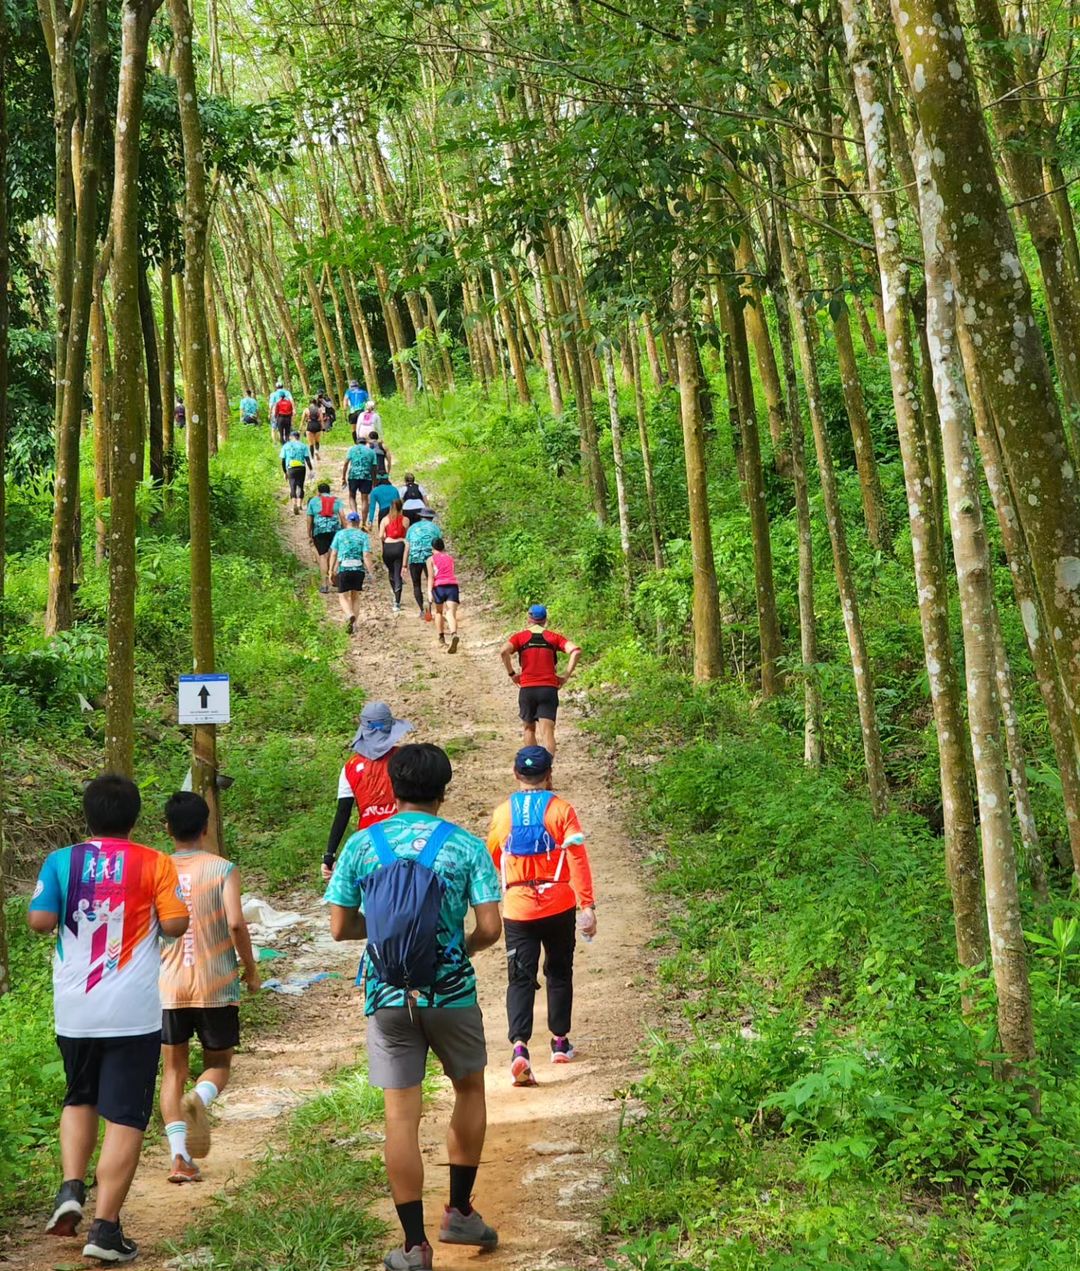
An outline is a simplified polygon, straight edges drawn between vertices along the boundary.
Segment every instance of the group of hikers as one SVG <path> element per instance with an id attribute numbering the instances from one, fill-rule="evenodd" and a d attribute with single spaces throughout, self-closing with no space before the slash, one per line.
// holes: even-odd
<path id="1" fill-rule="evenodd" d="M 596 931 L 593 881 L 578 813 L 552 788 L 559 690 L 576 669 L 581 649 L 548 627 L 545 607 L 533 605 L 524 628 L 508 637 L 499 653 L 518 694 L 524 744 L 512 761 L 512 792 L 493 810 L 485 842 L 440 814 L 454 773 L 446 752 L 436 744 L 404 742 L 414 726 L 377 700 L 366 704 L 337 784 L 337 807 L 321 866 L 331 935 L 338 941 L 367 941 L 356 981 L 364 983 L 369 1081 L 385 1092 L 385 1164 L 404 1240 L 383 1259 L 388 1271 L 433 1267 L 425 1220 L 419 1131 L 427 1057 L 433 1051 L 455 1090 L 448 1135 L 449 1193 L 439 1224 L 439 1242 L 494 1249 L 499 1236 L 471 1204 L 486 1131 L 485 1073 L 488 1055 L 472 956 L 505 938 L 510 1081 L 519 1089 L 537 1085 L 531 1048 L 541 960 L 546 980 L 550 1062 L 567 1064 L 577 1056 L 571 1040 L 575 938 L 592 939 Z M 261 989 L 257 958 L 243 914 L 239 871 L 219 854 L 206 801 L 196 792 L 177 792 L 163 806 L 168 855 L 131 840 L 143 804 L 136 784 L 110 773 L 88 782 L 82 797 L 88 840 L 50 852 L 41 869 L 27 915 L 32 930 L 56 936 L 53 976 L 55 1031 L 67 1081 L 59 1131 L 62 1181 L 45 1231 L 71 1238 L 83 1222 L 88 1168 L 106 1123 L 94 1174 L 98 1194 L 82 1256 L 106 1262 L 130 1262 L 139 1250 L 121 1226 L 121 1210 L 136 1172 L 161 1064 L 160 1106 L 169 1152 L 169 1183 L 197 1184 L 212 1142 L 209 1110 L 228 1082 L 240 1034 L 239 997 Z M 189 1044 L 196 1037 L 202 1047 L 202 1071 L 191 1087 Z M 356 830 L 338 850 L 353 816 Z"/>

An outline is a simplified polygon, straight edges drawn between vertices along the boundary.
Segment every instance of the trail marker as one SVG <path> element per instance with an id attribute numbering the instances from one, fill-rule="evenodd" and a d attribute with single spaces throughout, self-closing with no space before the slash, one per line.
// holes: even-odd
<path id="1" fill-rule="evenodd" d="M 178 723 L 183 724 L 221 724 L 230 722 L 230 677 L 226 674 L 180 675 L 178 687 Z"/>

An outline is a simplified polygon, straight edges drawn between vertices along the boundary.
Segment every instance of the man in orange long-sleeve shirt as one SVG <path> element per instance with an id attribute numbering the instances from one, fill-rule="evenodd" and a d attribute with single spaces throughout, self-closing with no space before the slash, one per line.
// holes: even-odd
<path id="1" fill-rule="evenodd" d="M 551 1031 L 551 1062 L 569 1063 L 576 1055 L 569 1038 L 573 999 L 573 964 L 578 908 L 582 935 L 591 939 L 596 930 L 592 876 L 582 828 L 574 807 L 552 792 L 552 754 L 538 745 L 519 750 L 513 768 L 519 789 L 495 810 L 486 842 L 504 883 L 504 924 L 508 970 L 507 1008 L 510 1040 L 513 1047 L 511 1074 L 515 1086 L 535 1086 L 529 1051 L 541 950 L 545 957 L 548 1026 Z"/>

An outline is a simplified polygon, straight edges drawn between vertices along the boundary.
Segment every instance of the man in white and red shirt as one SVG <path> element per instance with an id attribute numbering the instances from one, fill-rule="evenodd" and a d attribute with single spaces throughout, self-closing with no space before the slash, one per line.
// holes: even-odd
<path id="1" fill-rule="evenodd" d="M 352 745 L 353 753 L 343 767 L 339 776 L 337 811 L 329 836 L 322 866 L 323 880 L 329 880 L 332 874 L 337 852 L 355 806 L 358 814 L 357 831 L 396 815 L 397 804 L 388 773 L 388 763 L 404 736 L 414 728 L 409 721 L 396 719 L 386 702 L 374 701 L 364 706 Z"/>
<path id="2" fill-rule="evenodd" d="M 523 742 L 525 746 L 539 745 L 555 756 L 555 725 L 559 704 L 559 689 L 574 675 L 582 650 L 563 635 L 547 629 L 548 614 L 545 605 L 533 604 L 528 611 L 529 623 L 526 628 L 510 636 L 499 653 L 511 681 L 519 687 L 519 710 L 523 725 Z M 565 672 L 559 675 L 557 663 L 560 652 L 569 656 Z M 518 670 L 514 669 L 513 658 L 518 657 Z"/>

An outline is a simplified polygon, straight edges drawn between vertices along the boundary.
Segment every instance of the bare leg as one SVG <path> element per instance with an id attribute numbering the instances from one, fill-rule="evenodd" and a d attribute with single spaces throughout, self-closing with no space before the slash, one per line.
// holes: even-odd
<path id="1" fill-rule="evenodd" d="M 456 634 L 458 629 L 457 613 L 458 609 L 458 603 L 453 601 L 447 601 L 445 607 L 447 629 L 451 635 Z"/>
<path id="2" fill-rule="evenodd" d="M 418 1136 L 422 1107 L 422 1088 L 417 1086 L 402 1090 L 388 1090 L 384 1091 L 386 1136 L 384 1148 L 384 1156 L 393 1202 L 398 1205 L 422 1199 L 424 1171 Z"/>
<path id="3" fill-rule="evenodd" d="M 219 1092 L 225 1089 L 231 1074 L 231 1064 L 234 1051 L 232 1048 L 222 1051 L 204 1051 L 204 1068 L 199 1078 L 200 1081 L 205 1080 L 213 1083 Z"/>
<path id="4" fill-rule="evenodd" d="M 537 725 L 534 723 L 525 723 L 523 727 L 523 746 L 533 746 L 537 744 Z"/>
<path id="5" fill-rule="evenodd" d="M 361 501 L 361 506 L 360 515 L 362 523 L 367 523 L 370 503 L 370 494 L 361 491 L 360 495 Z"/>
<path id="6" fill-rule="evenodd" d="M 485 1139 L 487 1122 L 484 1072 L 480 1070 L 463 1078 L 453 1079 L 455 1102 L 447 1137 L 448 1157 L 452 1165 L 478 1166 L 480 1162 Z"/>
<path id="7" fill-rule="evenodd" d="M 554 757 L 555 751 L 555 721 L 541 718 L 537 723 L 536 730 L 539 744 L 549 751 Z"/>
<path id="8" fill-rule="evenodd" d="M 434 607 L 435 623 L 437 635 L 443 637 L 445 633 L 444 604 L 436 604 Z"/>
<path id="9" fill-rule="evenodd" d="M 137 1168 L 144 1136 L 143 1131 L 106 1121 L 106 1130 L 96 1172 L 98 1187 L 95 1217 L 116 1223 Z"/>
<path id="10" fill-rule="evenodd" d="M 73 1105 L 63 1107 L 60 1120 L 60 1141 L 63 1178 L 67 1180 L 84 1178 L 92 1154 L 97 1143 L 99 1126 L 99 1119 L 96 1107 L 89 1105 Z"/>
<path id="11" fill-rule="evenodd" d="M 350 599 L 351 593 L 346 592 L 342 593 L 338 592 L 338 599 L 339 605 L 346 618 L 352 616 L 351 600 Z"/>
<path id="12" fill-rule="evenodd" d="M 185 1086 L 189 1073 L 189 1043 L 180 1044 L 162 1046 L 163 1066 L 160 1090 L 160 1102 L 162 1118 L 166 1125 L 184 1120 L 181 1104 Z"/>

